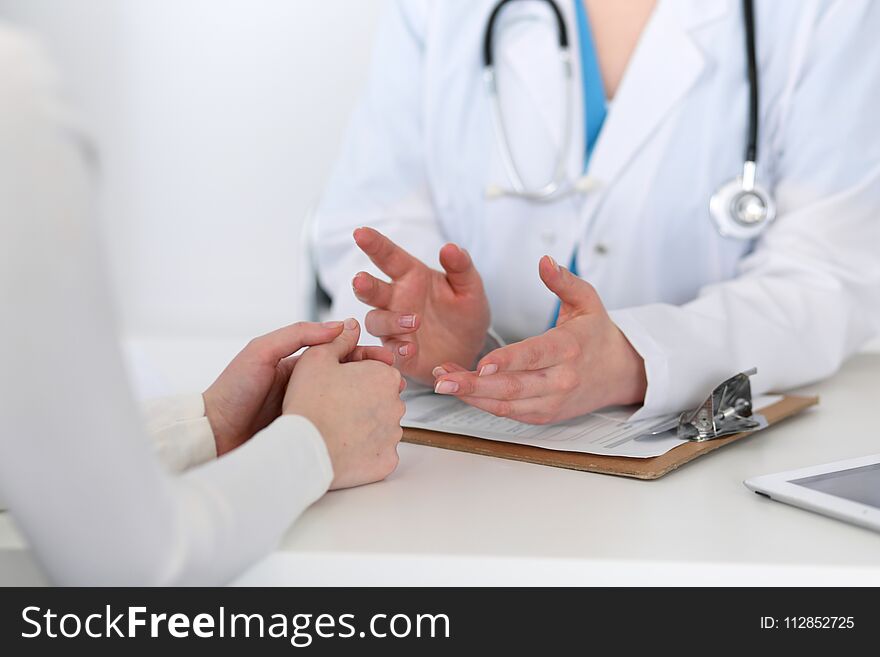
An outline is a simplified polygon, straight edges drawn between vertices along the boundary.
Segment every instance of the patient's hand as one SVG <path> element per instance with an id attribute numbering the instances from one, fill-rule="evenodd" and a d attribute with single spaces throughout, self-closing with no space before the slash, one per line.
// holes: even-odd
<path id="1" fill-rule="evenodd" d="M 302 356 L 290 380 L 283 407 L 284 413 L 305 416 L 317 427 L 326 444 L 334 472 L 333 489 L 352 487 L 381 480 L 388 476 L 398 465 L 397 446 L 402 436 L 400 422 L 405 410 L 400 394 L 405 384 L 399 371 L 390 366 L 390 354 L 386 363 L 373 359 L 350 362 L 360 335 L 360 327 L 354 319 L 346 320 L 345 329 L 332 343 L 310 348 Z"/>
<path id="2" fill-rule="evenodd" d="M 207 417 L 213 430 L 218 457 L 238 447 L 274 421 L 282 413 L 282 403 L 289 380 L 298 360 L 294 354 L 304 347 L 329 343 L 343 334 L 343 322 L 330 322 L 325 324 L 299 323 L 278 330 L 253 340 L 238 354 L 219 377 L 203 395 Z M 375 359 L 390 365 L 394 359 L 385 348 L 354 348 L 345 358 L 349 361 Z"/>
<path id="3" fill-rule="evenodd" d="M 481 279 L 468 253 L 454 244 L 448 244 L 440 250 L 440 260 L 445 272 L 433 270 L 372 228 L 361 228 L 354 232 L 355 242 L 390 279 L 390 283 L 382 281 L 364 272 L 359 273 L 352 282 L 357 299 L 375 308 L 366 316 L 366 329 L 394 351 L 396 365 L 403 374 L 421 383 L 433 385 L 432 369 L 449 360 L 472 367 L 484 344 L 490 321 L 490 310 Z"/>

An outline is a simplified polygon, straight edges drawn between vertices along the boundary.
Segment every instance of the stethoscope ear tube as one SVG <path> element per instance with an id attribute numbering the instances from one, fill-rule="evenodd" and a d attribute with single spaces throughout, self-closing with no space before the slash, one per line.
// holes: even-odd
<path id="1" fill-rule="evenodd" d="M 492 123 L 501 156 L 501 160 L 512 189 L 505 189 L 494 184 L 486 192 L 487 198 L 494 199 L 506 196 L 513 196 L 535 202 L 550 202 L 570 193 L 577 193 L 576 186 L 566 185 L 568 151 L 561 149 L 558 155 L 552 179 L 538 189 L 528 189 L 515 162 L 505 123 L 498 90 L 494 58 L 494 38 L 496 24 L 504 7 L 515 0 L 501 0 L 493 10 L 486 28 L 484 40 L 484 79 L 490 102 Z M 557 23 L 561 65 L 564 71 L 566 90 L 563 144 L 570 144 L 573 130 L 573 95 L 574 79 L 567 28 L 563 14 L 553 0 L 544 0 L 552 10 Z"/>
<path id="2" fill-rule="evenodd" d="M 495 64 L 494 57 L 494 42 L 495 28 L 501 13 L 508 4 L 517 0 L 501 0 L 495 7 L 492 12 L 488 21 L 484 36 L 483 53 L 483 63 L 484 69 L 493 69 Z M 544 0 L 551 9 L 555 16 L 557 22 L 559 39 L 559 46 L 561 50 L 569 51 L 569 41 L 568 32 L 563 14 L 556 3 L 552 0 Z"/>

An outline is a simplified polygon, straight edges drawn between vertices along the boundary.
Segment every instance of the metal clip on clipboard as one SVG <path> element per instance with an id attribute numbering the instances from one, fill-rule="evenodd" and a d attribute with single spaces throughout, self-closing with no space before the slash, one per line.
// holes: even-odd
<path id="1" fill-rule="evenodd" d="M 702 405 L 697 410 L 682 413 L 678 418 L 677 434 L 679 438 L 697 442 L 703 442 L 731 435 L 756 431 L 768 427 L 768 422 L 764 416 L 754 412 L 750 382 L 750 377 L 758 371 L 754 369 L 735 375 L 718 386 Z"/>

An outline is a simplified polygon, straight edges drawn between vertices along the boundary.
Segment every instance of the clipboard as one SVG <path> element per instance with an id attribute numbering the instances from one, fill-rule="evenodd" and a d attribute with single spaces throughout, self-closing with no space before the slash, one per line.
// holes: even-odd
<path id="1" fill-rule="evenodd" d="M 650 458 L 639 458 L 601 455 L 553 450 L 532 446 L 411 428 L 404 428 L 403 442 L 567 469 L 646 480 L 655 480 L 706 454 L 755 434 L 759 434 L 771 427 L 818 404 L 819 397 L 788 395 L 760 411 L 767 425 L 755 431 L 745 431 L 709 440 L 687 442 L 659 456 Z"/>

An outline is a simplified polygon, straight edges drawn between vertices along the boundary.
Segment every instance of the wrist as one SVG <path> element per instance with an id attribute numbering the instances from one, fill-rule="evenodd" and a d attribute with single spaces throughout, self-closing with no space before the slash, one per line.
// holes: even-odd
<path id="1" fill-rule="evenodd" d="M 617 381 L 615 405 L 632 405 L 644 403 L 647 390 L 647 374 L 644 359 L 635 349 L 623 333 L 618 330 L 621 348 L 618 358 L 616 358 L 619 377 Z"/>
<path id="2" fill-rule="evenodd" d="M 221 414 L 208 391 L 202 394 L 205 410 L 205 415 L 213 435 L 217 456 L 219 457 L 231 451 L 235 447 L 234 440 L 229 439 L 229 433 L 227 429 L 228 424 Z"/>

